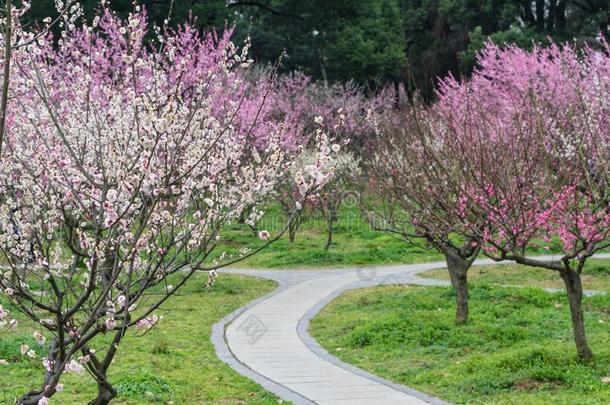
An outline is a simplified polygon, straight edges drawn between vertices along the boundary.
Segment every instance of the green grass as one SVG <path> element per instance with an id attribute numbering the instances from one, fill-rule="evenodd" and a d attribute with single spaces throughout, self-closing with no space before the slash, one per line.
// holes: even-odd
<path id="1" fill-rule="evenodd" d="M 328 251 L 323 249 L 327 236 L 325 223 L 318 213 L 309 213 L 304 220 L 294 243 L 290 243 L 287 233 L 279 240 L 261 252 L 237 264 L 240 267 L 267 268 L 306 268 L 363 266 L 375 264 L 390 264 L 419 262 L 442 259 L 440 255 L 434 250 L 426 246 L 425 242 L 408 243 L 402 238 L 388 233 L 376 231 L 361 217 L 358 208 L 343 206 L 340 211 L 331 247 Z M 235 253 L 245 246 L 252 248 L 262 245 L 247 226 L 233 223 L 222 233 L 221 242 L 217 252 Z M 284 217 L 276 206 L 271 206 L 258 226 L 258 230 L 268 230 L 273 236 L 277 234 L 284 223 Z"/>
<path id="2" fill-rule="evenodd" d="M 533 267 L 513 264 L 504 264 L 506 265 L 484 266 L 476 266 L 471 268 L 468 272 L 468 277 L 471 282 L 480 282 L 497 285 L 508 285 L 531 286 L 545 288 L 564 288 L 564 284 L 557 272 Z M 610 291 L 610 260 L 598 259 L 589 259 L 586 264 L 582 274 L 583 287 L 587 289 L 605 291 Z M 449 278 L 446 268 L 428 271 L 420 274 L 423 277 L 449 280 Z"/>
<path id="3" fill-rule="evenodd" d="M 272 290 L 276 286 L 272 281 L 222 274 L 214 286 L 206 290 L 202 286 L 207 276 L 197 275 L 180 294 L 169 301 L 163 308 L 167 313 L 162 321 L 145 336 L 139 337 L 130 334 L 126 337 L 110 370 L 110 378 L 119 392 L 119 397 L 112 402 L 118 404 L 255 404 L 268 405 L 282 403 L 279 399 L 248 379 L 239 375 L 216 357 L 210 338 L 212 325 L 224 316 L 247 302 Z M 31 347 L 37 346 L 32 342 L 30 325 L 23 321 L 19 329 L 24 338 L 7 331 L 0 331 L 0 358 L 9 361 L 9 365 L 0 365 L 0 404 L 13 404 L 14 397 L 32 388 L 37 388 L 42 381 L 43 369 L 39 355 L 37 360 L 25 359 L 19 352 L 19 346 L 25 339 Z M 81 375 L 66 375 L 62 380 L 66 389 L 52 398 L 52 404 L 83 404 L 96 396 L 96 386 L 87 374 Z"/>
<path id="4" fill-rule="evenodd" d="M 357 207 L 345 205 L 340 208 L 332 245 L 328 251 L 323 249 L 327 236 L 325 223 L 317 212 L 307 213 L 294 243 L 290 243 L 287 234 L 263 251 L 235 265 L 241 267 L 264 268 L 321 268 L 413 263 L 443 260 L 443 256 L 421 239 L 408 241 L 398 235 L 386 232 L 375 231 L 367 221 L 361 217 L 361 213 Z M 223 252 L 235 254 L 244 247 L 255 248 L 263 244 L 245 224 L 232 223 L 223 230 L 216 256 Z M 258 230 L 267 230 L 275 237 L 285 222 L 285 217 L 276 205 L 271 205 L 258 226 Z M 528 253 L 533 255 L 550 253 L 542 247 L 534 244 L 528 249 Z M 551 251 L 559 251 L 560 245 L 557 240 L 550 247 Z"/>
<path id="5" fill-rule="evenodd" d="M 454 326 L 454 294 L 449 287 L 412 287 L 388 286 L 357 290 L 345 293 L 330 304 L 312 321 L 311 332 L 321 345 L 343 360 L 383 377 L 455 403 L 482 404 L 593 404 L 606 405 L 610 397 L 610 384 L 603 384 L 602 378 L 610 375 L 610 295 L 586 298 L 584 302 L 587 334 L 596 359 L 589 365 L 578 363 L 572 337 L 568 306 L 565 295 L 548 293 L 536 288 L 503 288 L 474 283 L 471 292 L 471 321 L 465 326 Z"/>

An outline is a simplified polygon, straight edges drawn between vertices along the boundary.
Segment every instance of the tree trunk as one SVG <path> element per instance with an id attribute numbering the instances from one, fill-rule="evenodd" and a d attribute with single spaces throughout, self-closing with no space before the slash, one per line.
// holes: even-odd
<path id="1" fill-rule="evenodd" d="M 295 240 L 296 234 L 300 226 L 300 215 L 298 215 L 288 224 L 289 242 L 292 244 Z"/>
<path id="2" fill-rule="evenodd" d="M 105 405 L 109 404 L 111 400 L 117 396 L 117 392 L 113 387 L 108 384 L 98 384 L 98 394 L 97 398 L 89 402 L 88 405 Z"/>
<path id="3" fill-rule="evenodd" d="M 1 157 L 6 130 L 6 120 L 8 104 L 8 97 L 10 81 L 10 73 L 12 50 L 12 17 L 12 0 L 6 0 L 5 5 L 5 16 L 10 16 L 6 18 L 4 33 L 5 42 L 4 53 L 3 79 L 2 86 L 2 91 L 0 99 L 0 155 Z"/>
<path id="4" fill-rule="evenodd" d="M 467 272 L 470 267 L 470 262 L 462 258 L 455 253 L 451 252 L 452 253 L 445 253 L 445 255 L 448 271 L 452 285 L 456 292 L 456 316 L 455 320 L 456 324 L 465 324 L 468 320 L 469 311 L 468 304 L 468 293 Z"/>
<path id="5" fill-rule="evenodd" d="M 332 225 L 328 227 L 327 232 L 327 239 L 324 248 L 324 250 L 328 251 L 332 242 L 333 231 L 332 226 Z"/>
<path id="6" fill-rule="evenodd" d="M 401 109 L 400 108 L 400 83 L 398 79 L 394 79 L 393 81 L 394 89 L 394 108 L 397 110 Z"/>
<path id="7" fill-rule="evenodd" d="M 580 274 L 573 270 L 569 269 L 560 272 L 562 278 L 565 284 L 569 302 L 574 338 L 578 355 L 580 359 L 587 362 L 591 360 L 593 356 L 592 351 L 588 345 L 586 338 L 584 320 L 584 316 L 582 308 L 582 302 L 583 292 Z"/>
<path id="8" fill-rule="evenodd" d="M 544 31 L 545 23 L 545 8 L 546 4 L 545 0 L 536 0 L 536 29 L 539 33 Z"/>
<path id="9" fill-rule="evenodd" d="M 327 239 L 323 250 L 329 250 L 330 246 L 331 246 L 334 229 L 334 224 L 337 220 L 338 216 L 337 213 L 338 207 L 330 206 L 326 212 L 322 209 L 323 216 L 325 217 L 327 228 Z"/>

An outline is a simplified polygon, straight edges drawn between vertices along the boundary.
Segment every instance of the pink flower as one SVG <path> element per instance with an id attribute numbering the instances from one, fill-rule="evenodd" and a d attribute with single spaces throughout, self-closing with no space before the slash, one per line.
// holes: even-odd
<path id="1" fill-rule="evenodd" d="M 270 237 L 270 233 L 268 231 L 264 230 L 260 231 L 259 230 L 258 237 L 262 240 L 268 240 Z"/>

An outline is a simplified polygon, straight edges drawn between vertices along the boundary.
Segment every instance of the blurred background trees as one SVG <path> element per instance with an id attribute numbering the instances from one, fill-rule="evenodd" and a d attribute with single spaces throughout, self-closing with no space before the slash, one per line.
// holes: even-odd
<path id="1" fill-rule="evenodd" d="M 317 80 L 326 80 L 330 82 L 354 80 L 373 92 L 386 83 L 403 84 L 418 88 L 428 100 L 432 97 L 436 78 L 452 73 L 457 76 L 470 74 L 475 64 L 475 55 L 488 38 L 499 44 L 513 43 L 525 48 L 531 47 L 532 41 L 548 43 L 550 39 L 559 42 L 575 39 L 579 44 L 592 43 L 598 34 L 610 35 L 610 2 L 606 0 L 303 0 L 261 0 L 253 1 L 231 0 L 143 0 L 153 21 L 160 25 L 170 14 L 169 25 L 193 18 L 203 31 L 235 24 L 237 37 L 252 36 L 252 54 L 257 61 L 273 62 L 284 52 L 283 67 L 286 71 L 300 70 Z M 34 0 L 30 19 L 37 20 L 52 14 L 54 0 Z M 112 8 L 120 13 L 126 13 L 132 2 L 128 0 L 114 0 Z M 97 0 L 82 0 L 91 15 Z"/>

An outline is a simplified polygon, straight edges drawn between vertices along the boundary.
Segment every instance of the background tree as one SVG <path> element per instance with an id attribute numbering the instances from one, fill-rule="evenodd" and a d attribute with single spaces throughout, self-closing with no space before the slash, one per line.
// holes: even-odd
<path id="1" fill-rule="evenodd" d="M 575 1 L 571 0 L 364 0 L 324 2 L 320 1 L 272 0 L 247 1 L 235 0 L 206 0 L 170 1 L 144 0 L 140 3 L 147 7 L 151 20 L 161 26 L 167 18 L 171 27 L 191 18 L 199 30 L 222 29 L 225 25 L 236 26 L 236 35 L 240 40 L 251 34 L 254 44 L 251 54 L 255 60 L 273 64 L 285 50 L 287 57 L 282 61 L 285 71 L 301 70 L 314 80 L 343 81 L 355 80 L 373 92 L 388 82 L 416 87 L 426 100 L 432 100 L 437 78 L 451 73 L 456 76 L 471 73 L 476 61 L 475 55 L 489 38 L 497 44 L 514 44 L 530 49 L 533 41 L 548 44 L 548 38 L 558 41 L 577 39 L 581 43 L 590 43 L 600 33 L 609 36 L 610 4 L 604 0 Z M 30 19 L 41 21 L 53 10 L 53 0 L 34 0 Z M 114 0 L 111 7 L 124 16 L 130 10 L 131 0 Z M 83 0 L 85 14 L 91 17 L 96 5 L 96 0 Z"/>
<path id="2" fill-rule="evenodd" d="M 468 292 L 467 273 L 479 252 L 480 243 L 476 236 L 461 237 L 460 222 L 450 220 L 461 195 L 460 186 L 456 179 L 460 169 L 451 164 L 453 160 L 449 150 L 442 147 L 443 139 L 438 134 L 446 133 L 434 112 L 423 107 L 420 102 L 415 102 L 407 112 L 398 112 L 395 116 L 383 117 L 384 122 L 379 124 L 379 132 L 374 142 L 371 159 L 364 161 L 365 173 L 364 180 L 367 191 L 380 200 L 364 205 L 370 219 L 377 229 L 400 235 L 407 241 L 419 238 L 425 240 L 445 257 L 450 278 L 456 293 L 456 323 L 462 324 L 468 321 Z"/>

